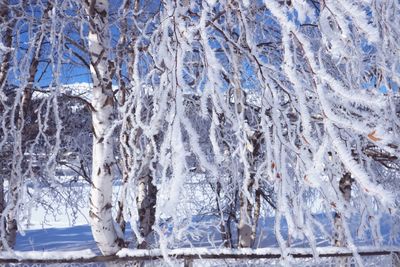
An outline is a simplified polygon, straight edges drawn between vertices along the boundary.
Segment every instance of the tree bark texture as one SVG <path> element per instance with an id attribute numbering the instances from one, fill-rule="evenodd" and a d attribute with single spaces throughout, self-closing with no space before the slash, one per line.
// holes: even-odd
<path id="1" fill-rule="evenodd" d="M 108 58 L 108 50 L 110 43 L 110 39 L 108 31 L 108 1 L 98 1 L 92 0 L 87 7 L 90 19 L 89 42 L 90 62 L 90 68 L 93 85 L 92 107 L 93 141 L 92 182 L 90 197 L 90 220 L 93 237 L 103 255 L 114 255 L 123 245 L 123 239 L 117 234 L 112 213 L 112 183 L 114 176 L 114 142 L 109 131 L 112 125 L 114 114 L 114 102 L 112 88 L 112 79 L 114 68 L 112 63 Z"/>

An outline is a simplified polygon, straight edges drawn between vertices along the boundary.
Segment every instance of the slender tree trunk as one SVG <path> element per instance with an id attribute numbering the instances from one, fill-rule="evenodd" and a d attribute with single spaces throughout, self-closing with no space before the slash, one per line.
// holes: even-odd
<path id="1" fill-rule="evenodd" d="M 255 131 L 251 136 L 247 136 L 251 145 L 248 153 L 250 178 L 247 182 L 247 190 L 252 197 L 254 194 L 254 201 L 255 207 L 251 202 L 246 196 L 243 192 L 241 192 L 240 199 L 240 211 L 239 234 L 239 247 L 246 248 L 252 247 L 256 239 L 257 231 L 258 219 L 260 214 L 261 204 L 261 190 L 257 186 L 255 178 L 256 162 L 257 157 L 259 156 L 261 143 L 262 139 L 262 135 L 259 131 Z"/>
<path id="2" fill-rule="evenodd" d="M 13 26 L 13 22 L 7 22 L 7 20 L 11 18 L 9 18 L 8 0 L 4 0 L 2 4 L 0 4 L 0 25 L 8 27 L 5 29 L 3 37 L 1 41 L 2 42 L 4 47 L 9 48 L 11 47 L 13 38 L 12 36 Z M 0 62 L 0 89 L 4 87 L 10 66 L 11 48 L 10 50 L 4 51 Z"/>
<path id="3" fill-rule="evenodd" d="M 4 180 L 3 176 L 0 175 L 0 216 L 1 216 L 3 212 L 5 207 L 4 190 Z M 0 250 L 2 247 L 2 243 L 0 239 Z M 0 232 L 3 228 L 4 229 L 2 226 Z"/>
<path id="4" fill-rule="evenodd" d="M 229 216 L 225 221 L 224 209 L 223 210 L 220 204 L 220 202 L 221 182 L 217 182 L 216 185 L 216 200 L 215 198 L 217 211 L 218 212 L 220 213 L 220 230 L 222 241 L 224 242 L 224 246 L 227 248 L 231 248 L 232 245 L 231 242 L 229 233 L 227 229 L 227 223 L 226 221 L 229 220 Z"/>
<path id="5" fill-rule="evenodd" d="M 153 231 L 152 228 L 154 224 L 155 220 L 155 209 L 157 198 L 157 189 L 153 182 L 153 178 L 151 174 L 150 170 L 148 170 L 148 174 L 138 178 L 139 187 L 138 185 L 138 195 L 137 200 L 139 219 L 140 233 L 145 240 L 139 244 L 137 248 L 146 249 L 151 242 L 152 235 Z"/>
<path id="6" fill-rule="evenodd" d="M 260 216 L 261 206 L 261 189 L 257 189 L 255 192 L 255 198 L 254 217 L 254 221 L 252 227 L 252 238 L 251 236 L 252 242 L 252 246 L 253 246 L 257 236 L 257 231 L 258 221 Z"/>
<path id="7" fill-rule="evenodd" d="M 240 213 L 238 229 L 238 247 L 243 248 L 247 248 L 251 247 L 252 242 L 251 238 L 252 234 L 252 210 L 253 208 L 251 203 L 247 196 L 251 195 L 254 181 L 253 177 L 251 177 L 247 180 L 246 178 L 244 181 L 244 187 L 247 191 L 247 195 L 243 191 L 240 192 L 239 201 L 240 208 L 239 209 Z M 245 119 L 245 97 L 238 83 L 237 84 L 237 88 L 234 89 L 233 93 L 235 101 L 235 110 L 239 120 L 244 123 Z M 250 171 L 249 169 L 245 171 Z"/>
<path id="8" fill-rule="evenodd" d="M 114 102 L 112 88 L 112 79 L 114 68 L 107 56 L 110 39 L 108 31 L 108 1 L 98 1 L 92 0 L 87 8 L 90 18 L 89 43 L 89 48 L 91 64 L 90 67 L 93 85 L 92 108 L 93 140 L 92 184 L 90 195 L 90 216 L 91 228 L 94 239 L 103 255 L 114 255 L 123 245 L 123 238 L 119 237 L 116 230 L 112 213 L 112 183 L 114 176 L 114 167 L 115 161 L 113 152 L 114 146 L 112 135 L 108 135 L 110 129 L 114 118 Z"/>
<path id="9" fill-rule="evenodd" d="M 130 135 L 129 131 L 132 130 L 130 126 L 130 120 L 127 120 L 126 129 L 123 130 L 121 141 L 121 148 L 122 154 L 124 183 L 126 183 L 129 179 L 134 161 L 133 151 L 137 150 L 141 150 L 144 155 L 146 155 L 145 159 L 140 158 L 138 164 L 140 171 L 137 175 L 136 182 L 136 201 L 139 218 L 138 222 L 139 232 L 143 239 L 144 240 L 137 245 L 138 248 L 144 249 L 148 248 L 154 238 L 153 231 L 153 226 L 155 222 L 155 208 L 157 200 L 157 188 L 153 182 L 153 174 L 150 166 L 153 160 L 154 154 L 149 145 L 141 146 L 140 141 L 143 133 L 140 129 L 135 135 L 136 143 L 134 147 L 130 147 L 129 143 Z M 117 221 L 120 225 L 124 225 L 122 211 L 124 206 L 122 205 L 117 217 Z"/>
<path id="10" fill-rule="evenodd" d="M 15 123 L 13 138 L 13 157 L 11 171 L 9 179 L 9 191 L 7 199 L 7 203 L 5 204 L 3 178 L 1 180 L 0 191 L 0 211 L 4 218 L 2 222 L 3 237 L 7 244 L 2 243 L 1 246 L 11 249 L 15 246 L 17 229 L 17 224 L 19 192 L 22 181 L 22 166 L 24 155 L 24 133 L 23 135 L 25 117 L 28 112 L 29 104 L 31 100 L 31 91 L 28 87 L 32 86 L 37 68 L 37 59 L 33 57 L 29 70 L 28 84 L 23 93 L 22 99 L 16 110 L 16 120 L 14 120 L 10 123 Z M 9 1 L 4 1 L 0 6 L 0 20 L 1 24 L 5 29 L 2 41 L 5 47 L 11 48 L 13 40 L 12 34 L 15 23 L 14 19 L 10 17 L 8 6 L 9 6 Z M 4 88 L 6 85 L 7 77 L 10 67 L 11 56 L 12 54 L 11 49 L 4 53 L 2 59 L 0 67 L 0 88 Z M 40 50 L 40 44 L 35 40 L 36 45 L 33 49 L 33 52 L 36 56 L 36 52 Z M 14 100 L 18 103 L 17 99 Z"/>
<path id="11" fill-rule="evenodd" d="M 240 218 L 238 230 L 239 234 L 239 247 L 242 248 L 250 248 L 253 242 L 252 237 L 252 210 L 253 208 L 250 202 L 247 198 L 243 192 L 241 193 L 240 194 Z"/>
<path id="12" fill-rule="evenodd" d="M 336 212 L 334 216 L 334 225 L 335 229 L 334 240 L 334 245 L 339 247 L 346 246 L 346 240 L 344 231 L 343 226 L 342 216 L 343 215 L 338 212 Z M 350 202 L 351 196 L 351 188 L 353 181 L 349 172 L 346 172 L 342 177 L 339 182 L 339 189 L 343 196 L 347 204 L 351 203 Z"/>
<path id="13" fill-rule="evenodd" d="M 135 142 L 136 143 L 135 150 L 141 150 L 145 158 L 140 160 L 140 171 L 137 176 L 137 196 L 136 200 L 137 204 L 139 219 L 139 228 L 140 234 L 144 241 L 138 244 L 138 248 L 143 249 L 147 249 L 154 240 L 153 226 L 155 222 L 155 217 L 157 197 L 157 189 L 153 182 L 154 177 L 152 169 L 152 166 L 154 158 L 154 149 L 149 139 L 143 135 L 143 131 L 141 129 L 136 133 Z"/>
<path id="14" fill-rule="evenodd" d="M 1 40 L 3 47 L 11 47 L 12 43 L 12 29 L 11 25 L 7 25 L 7 19 L 9 19 L 8 0 L 4 0 L 4 1 L 0 6 L 0 25 L 8 26 L 4 32 L 3 38 Z M 3 52 L 0 62 L 0 90 L 3 90 L 4 86 L 5 86 L 8 73 L 10 66 L 11 49 Z M 0 216 L 4 218 L 3 213 L 6 204 L 4 196 L 4 180 L 3 176 L 0 176 Z M 5 223 L 2 219 L 1 224 L 1 231 L 5 231 Z M 2 242 L 0 239 L 0 248 L 4 248 Z M 8 233 L 0 233 L 3 235 Z"/>
<path id="15" fill-rule="evenodd" d="M 239 235 L 239 248 L 249 248 L 254 244 L 255 233 L 253 233 L 254 222 L 253 209 L 253 205 L 244 193 L 245 192 L 240 192 L 240 216 L 238 233 Z M 247 185 L 248 194 L 252 194 L 254 185 L 254 174 L 252 173 Z"/>

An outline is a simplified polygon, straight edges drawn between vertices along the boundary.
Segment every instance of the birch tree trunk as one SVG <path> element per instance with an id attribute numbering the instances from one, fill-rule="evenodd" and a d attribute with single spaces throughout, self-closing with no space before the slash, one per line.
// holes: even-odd
<path id="1" fill-rule="evenodd" d="M 138 195 L 137 200 L 139 219 L 140 233 L 144 239 L 139 245 L 138 243 L 138 248 L 143 249 L 147 249 L 152 237 L 153 230 L 152 230 L 155 220 L 155 209 L 156 203 L 157 189 L 153 182 L 153 178 L 149 169 L 148 174 L 139 178 L 138 181 L 139 184 L 138 189 Z"/>
<path id="2" fill-rule="evenodd" d="M 244 193 L 241 193 L 240 200 L 240 218 L 238 230 L 239 234 L 239 247 L 242 248 L 247 248 L 251 247 L 252 241 L 252 208 L 253 208 L 250 202 L 246 197 Z"/>
<path id="3" fill-rule="evenodd" d="M 91 61 L 90 68 L 93 85 L 92 107 L 93 139 L 92 185 L 90 195 L 90 216 L 91 228 L 94 239 L 103 255 L 111 255 L 119 251 L 123 244 L 123 240 L 117 233 L 112 215 L 112 183 L 114 175 L 114 167 L 115 161 L 113 153 L 114 143 L 111 135 L 107 135 L 112 125 L 114 115 L 113 106 L 114 102 L 112 88 L 112 79 L 114 68 L 113 64 L 108 59 L 108 49 L 110 38 L 108 31 L 108 1 L 98 1 L 92 0 L 87 8 L 90 16 L 89 46 L 90 58 Z"/>
<path id="4" fill-rule="evenodd" d="M 240 195 L 240 209 L 239 234 L 239 247 L 246 248 L 252 247 L 256 239 L 258 222 L 261 206 L 261 190 L 255 177 L 257 166 L 256 162 L 261 150 L 262 134 L 261 132 L 256 130 L 254 133 L 247 133 L 246 135 L 248 143 L 246 149 L 246 158 L 248 165 L 249 179 L 245 179 L 248 196 L 242 191 Z M 243 103 L 244 110 L 250 111 L 248 107 Z M 249 121 L 245 111 L 244 115 L 247 121 Z M 253 199 L 247 199 L 249 195 Z"/>

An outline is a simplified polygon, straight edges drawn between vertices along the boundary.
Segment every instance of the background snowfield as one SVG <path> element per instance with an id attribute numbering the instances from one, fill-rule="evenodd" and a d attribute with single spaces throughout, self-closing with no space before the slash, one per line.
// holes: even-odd
<path id="1" fill-rule="evenodd" d="M 30 211 L 30 217 L 29 224 L 22 225 L 23 231 L 18 232 L 15 251 L 77 251 L 89 249 L 93 251 L 96 255 L 101 255 L 92 236 L 91 230 L 87 219 L 89 212 L 89 186 L 85 186 L 81 186 L 80 206 L 78 211 L 69 207 L 64 207 L 57 210 L 53 213 L 49 213 L 48 209 L 42 205 L 33 205 Z M 217 246 L 223 247 L 221 244 L 221 237 L 217 228 L 218 220 L 212 216 L 208 217 L 202 216 L 192 218 L 192 221 L 199 221 L 208 222 L 209 228 L 199 229 L 195 230 L 204 234 L 195 240 L 189 238 L 190 246 L 211 248 Z M 279 247 L 274 232 L 275 217 L 261 217 L 259 222 L 258 233 L 258 237 L 256 241 L 256 248 Z M 400 234 L 394 235 L 394 237 L 392 232 L 399 226 L 393 224 L 389 215 L 380 218 L 381 232 L 383 239 L 382 245 L 387 246 L 400 246 Z M 358 216 L 353 216 L 349 219 L 351 227 L 352 235 L 356 244 L 362 246 L 368 246 L 375 245 L 372 240 L 370 231 L 364 236 L 358 238 L 357 233 L 360 222 Z M 321 233 L 315 229 L 316 243 L 317 247 L 327 247 L 331 246 L 331 240 L 323 239 Z M 323 225 L 330 225 L 328 216 L 333 216 L 333 214 L 315 214 L 314 217 Z M 309 243 L 305 240 L 300 240 L 292 239 L 290 247 L 310 247 Z M 283 237 L 287 240 L 287 226 L 286 222 L 283 218 L 281 221 L 281 232 Z M 133 234 L 128 223 L 125 235 L 127 241 L 133 241 Z M 42 192 L 47 202 L 52 203 L 51 194 L 45 193 L 48 188 L 41 188 Z M 117 185 L 112 188 L 116 197 L 121 187 Z M 330 233 L 333 229 L 324 229 Z"/>
<path id="2" fill-rule="evenodd" d="M 59 228 L 51 228 L 31 230 L 26 231 L 24 235 L 18 234 L 17 239 L 16 250 L 21 251 L 70 251 L 89 249 L 93 250 L 97 255 L 99 252 L 93 239 L 89 225 L 80 225 L 78 226 Z"/>
<path id="3" fill-rule="evenodd" d="M 67 251 L 73 251 L 86 249 L 90 249 L 97 254 L 101 255 L 93 239 L 89 225 L 78 225 L 80 226 L 38 229 L 25 231 L 24 235 L 18 234 L 17 239 L 16 250 L 21 251 L 54 251 L 58 250 Z M 263 233 L 261 235 L 261 240 L 258 241 L 260 247 L 279 247 L 276 242 L 272 223 L 265 222 L 265 220 L 260 222 Z M 382 233 L 385 238 L 383 245 L 400 245 L 400 236 L 391 241 L 389 238 L 390 233 L 389 228 L 383 228 Z M 294 240 L 292 247 L 307 247 L 307 245 L 304 241 Z M 318 246 L 330 246 L 329 240 L 322 239 L 318 239 Z M 371 245 L 371 240 L 365 239 L 367 240 L 358 239 L 356 244 L 363 245 Z M 197 245 L 207 245 L 206 243 L 207 238 L 205 237 L 197 241 Z M 128 236 L 133 234 L 128 227 L 126 235 L 129 240 L 133 238 Z M 356 229 L 356 225 L 354 225 L 353 231 Z M 283 228 L 283 232 L 288 229 Z M 194 241 L 194 245 L 196 245 L 196 241 Z M 272 220 L 274 218 L 268 218 Z"/>

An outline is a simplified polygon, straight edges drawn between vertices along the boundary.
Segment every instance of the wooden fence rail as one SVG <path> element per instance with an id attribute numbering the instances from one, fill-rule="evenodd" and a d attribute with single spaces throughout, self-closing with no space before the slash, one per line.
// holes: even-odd
<path id="1" fill-rule="evenodd" d="M 129 256 L 129 251 L 138 252 L 138 250 L 129 250 L 128 252 L 113 256 L 97 256 L 85 258 L 76 258 L 72 259 L 62 258 L 49 258 L 45 259 L 31 258 L 23 258 L 13 257 L 7 258 L 3 256 L 0 257 L 0 264 L 5 263 L 38 264 L 51 264 L 74 263 L 92 263 L 115 262 L 135 262 L 160 260 L 163 259 L 163 254 L 157 250 L 156 251 L 140 251 L 143 253 L 135 253 L 138 255 Z M 233 250 L 230 252 L 227 250 L 212 249 L 199 251 L 195 249 L 173 250 L 168 251 L 167 255 L 172 258 L 183 260 L 186 266 L 191 266 L 186 264 L 195 261 L 193 260 L 210 259 L 249 259 L 253 260 L 262 259 L 278 259 L 282 257 L 282 254 L 277 249 L 273 250 L 266 250 L 264 254 L 262 249 L 252 250 Z M 364 249 L 359 249 L 358 253 L 361 257 L 376 256 L 393 256 L 400 260 L 400 248 L 398 249 L 386 249 L 378 250 Z M 329 249 L 317 251 L 320 258 L 334 258 L 351 257 L 354 255 L 347 249 L 342 249 L 342 251 L 334 252 L 329 251 Z M 286 254 L 296 259 L 307 258 L 313 258 L 314 255 L 310 249 L 295 249 L 294 251 Z"/>

